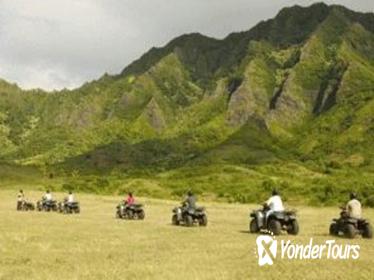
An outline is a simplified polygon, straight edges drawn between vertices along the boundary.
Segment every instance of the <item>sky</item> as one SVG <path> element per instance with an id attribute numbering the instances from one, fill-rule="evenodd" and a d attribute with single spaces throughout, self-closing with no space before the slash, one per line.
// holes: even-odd
<path id="1" fill-rule="evenodd" d="M 115 74 L 120 72 L 130 63 L 154 46 L 159 47 L 176 37 L 186 33 L 198 32 L 211 37 L 223 38 L 232 32 L 248 30 L 260 21 L 274 17 L 281 8 L 296 5 L 306 6 L 319 1 L 275 0 L 113 0 L 0 0 L 0 78 L 16 83 L 24 89 L 41 88 L 48 90 L 77 87 L 88 81 L 101 77 L 104 73 Z M 328 4 L 340 4 L 357 11 L 374 12 L 374 0 L 335 0 L 337 1 L 323 1 Z"/>

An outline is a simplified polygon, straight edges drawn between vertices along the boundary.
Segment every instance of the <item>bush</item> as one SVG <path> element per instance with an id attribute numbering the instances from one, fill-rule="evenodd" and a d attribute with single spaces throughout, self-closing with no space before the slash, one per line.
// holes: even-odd
<path id="1" fill-rule="evenodd" d="M 273 179 L 267 179 L 262 182 L 262 187 L 263 191 L 269 193 L 278 186 L 276 184 Z"/>
<path id="2" fill-rule="evenodd" d="M 374 195 L 369 196 L 364 202 L 364 205 L 368 207 L 374 207 Z"/>

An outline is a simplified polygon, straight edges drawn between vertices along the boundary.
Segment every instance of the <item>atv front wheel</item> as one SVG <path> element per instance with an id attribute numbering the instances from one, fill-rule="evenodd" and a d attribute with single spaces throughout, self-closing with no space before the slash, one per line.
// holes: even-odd
<path id="1" fill-rule="evenodd" d="M 337 236 L 338 234 L 338 227 L 336 223 L 332 223 L 330 226 L 329 230 L 329 234 L 333 236 Z"/>
<path id="2" fill-rule="evenodd" d="M 185 224 L 187 227 L 191 227 L 193 224 L 193 219 L 190 215 L 186 215 L 185 218 Z"/>
<path id="3" fill-rule="evenodd" d="M 202 226 L 207 226 L 208 220 L 206 215 L 203 215 L 199 220 L 199 225 Z"/>
<path id="4" fill-rule="evenodd" d="M 268 226 L 268 230 L 271 232 L 275 235 L 279 235 L 281 232 L 281 224 L 278 220 L 274 219 L 273 219 L 271 220 L 270 221 Z"/>
<path id="5" fill-rule="evenodd" d="M 297 235 L 299 232 L 299 225 L 297 221 L 298 220 L 293 220 L 290 225 L 288 229 L 287 230 L 288 234 L 295 235 Z"/>
<path id="6" fill-rule="evenodd" d="M 346 224 L 345 227 L 344 231 L 344 235 L 348 238 L 352 239 L 354 238 L 356 234 L 356 230 L 354 225 L 350 224 Z"/>
<path id="7" fill-rule="evenodd" d="M 120 212 L 118 211 L 116 211 L 116 218 L 121 219 L 122 219 L 122 216 Z"/>
<path id="8" fill-rule="evenodd" d="M 365 238 L 372 239 L 373 235 L 373 230 L 370 224 L 365 224 L 363 228 L 363 230 L 362 237 Z"/>
<path id="9" fill-rule="evenodd" d="M 260 230 L 258 226 L 257 221 L 256 219 L 252 219 L 249 225 L 249 229 L 250 233 L 256 233 L 260 231 L 258 230 Z"/>
<path id="10" fill-rule="evenodd" d="M 178 225 L 181 223 L 179 223 L 177 215 L 176 214 L 172 216 L 172 225 Z"/>

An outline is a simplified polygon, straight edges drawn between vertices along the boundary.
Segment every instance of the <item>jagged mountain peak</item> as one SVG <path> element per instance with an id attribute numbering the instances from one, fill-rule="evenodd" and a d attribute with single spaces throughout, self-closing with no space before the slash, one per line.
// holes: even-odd
<path id="1" fill-rule="evenodd" d="M 116 161 L 146 165 L 158 157 L 161 164 L 182 166 L 192 158 L 209 161 L 214 153 L 215 159 L 231 162 L 237 154 L 231 152 L 234 146 L 243 151 L 240 162 L 248 162 L 250 157 L 256 158 L 259 147 L 271 158 L 278 157 L 276 142 L 287 142 L 286 150 L 318 154 L 331 147 L 326 144 L 329 137 L 335 137 L 340 140 L 331 145 L 348 153 L 358 152 L 350 149 L 356 141 L 342 136 L 349 127 L 355 127 L 346 134 L 355 135 L 367 130 L 360 123 L 368 111 L 367 107 L 373 99 L 374 71 L 373 25 L 374 15 L 370 13 L 357 13 L 340 6 L 329 6 L 320 2 L 309 7 L 296 6 L 283 9 L 272 19 L 261 22 L 250 30 L 231 34 L 221 40 L 204 36 L 199 33 L 186 34 L 176 38 L 163 47 L 152 49 L 127 67 L 117 76 L 106 75 L 73 91 L 64 91 L 48 94 L 27 92 L 0 81 L 0 91 L 8 94 L 0 94 L 0 139 L 8 146 L 0 151 L 0 157 L 23 162 L 41 164 L 53 164 L 72 158 L 81 163 L 83 153 L 94 153 L 101 146 L 107 147 L 99 152 L 101 158 L 104 154 L 110 164 L 117 164 L 111 160 L 114 147 L 111 143 L 126 143 L 129 152 L 115 155 Z M 364 134 L 359 136 L 363 148 L 370 144 L 370 136 Z M 327 131 L 324 138 L 318 134 L 320 130 Z M 357 117 L 355 112 L 363 112 Z"/>

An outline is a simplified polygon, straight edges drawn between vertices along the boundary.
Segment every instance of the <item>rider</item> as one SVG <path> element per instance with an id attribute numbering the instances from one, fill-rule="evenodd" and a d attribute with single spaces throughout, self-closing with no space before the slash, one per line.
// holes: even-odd
<path id="1" fill-rule="evenodd" d="M 23 202 L 24 202 L 25 198 L 24 194 L 22 189 L 21 189 L 18 194 L 17 197 L 17 210 L 20 210 Z"/>
<path id="2" fill-rule="evenodd" d="M 72 191 L 69 191 L 69 193 L 67 199 L 67 203 L 70 204 L 74 203 L 75 201 L 74 195 L 73 195 Z"/>
<path id="3" fill-rule="evenodd" d="M 272 192 L 272 195 L 265 203 L 266 208 L 268 208 L 265 215 L 265 223 L 267 223 L 267 220 L 270 215 L 275 212 L 280 212 L 284 211 L 284 208 L 282 200 L 279 193 L 275 188 Z"/>
<path id="4" fill-rule="evenodd" d="M 197 200 L 195 196 L 194 195 L 190 189 L 187 193 L 187 197 L 186 198 L 183 202 L 183 205 L 185 205 L 185 209 L 196 209 L 196 202 Z"/>
<path id="5" fill-rule="evenodd" d="M 361 204 L 357 198 L 357 194 L 352 192 L 351 194 L 350 192 L 350 199 L 346 205 L 346 209 L 348 217 L 356 219 L 361 219 L 362 215 L 362 211 Z"/>
<path id="6" fill-rule="evenodd" d="M 133 192 L 129 192 L 127 198 L 125 200 L 125 204 L 128 206 L 130 206 L 134 204 L 135 203 L 135 199 L 132 193 Z"/>
<path id="7" fill-rule="evenodd" d="M 51 202 L 53 199 L 52 195 L 49 190 L 47 190 L 43 197 L 43 200 L 47 202 Z"/>

